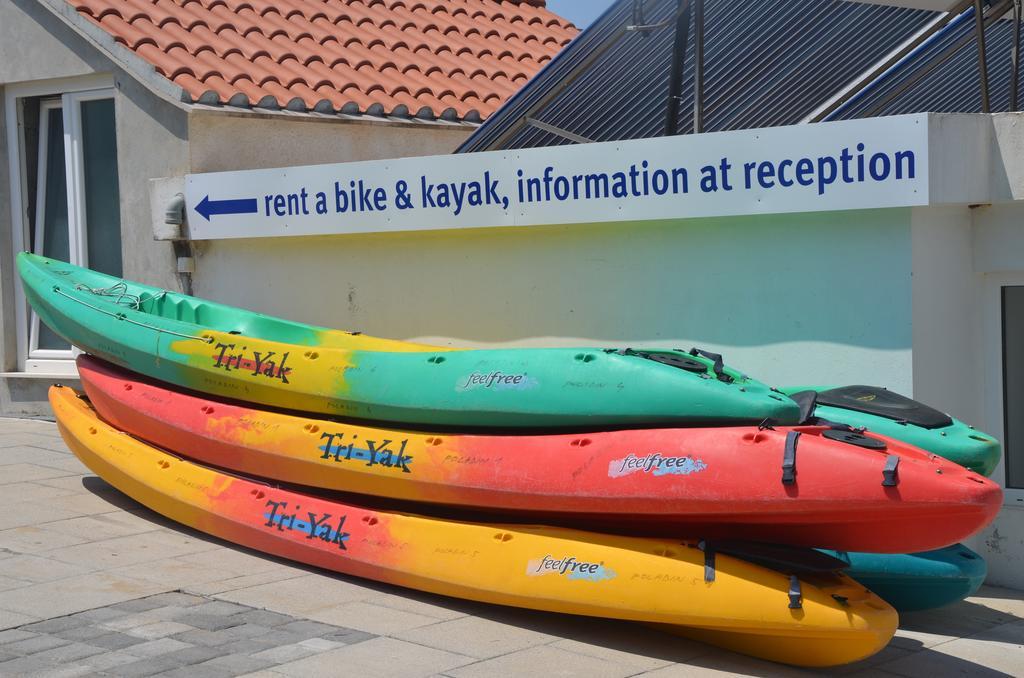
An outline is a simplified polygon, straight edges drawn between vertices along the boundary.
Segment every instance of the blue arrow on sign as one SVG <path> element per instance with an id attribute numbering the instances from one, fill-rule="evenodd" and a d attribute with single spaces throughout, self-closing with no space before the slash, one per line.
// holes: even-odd
<path id="1" fill-rule="evenodd" d="M 258 203 L 256 198 L 233 199 L 223 200 L 210 200 L 208 194 L 196 206 L 195 210 L 209 222 L 212 215 L 242 214 L 256 213 L 258 210 Z"/>

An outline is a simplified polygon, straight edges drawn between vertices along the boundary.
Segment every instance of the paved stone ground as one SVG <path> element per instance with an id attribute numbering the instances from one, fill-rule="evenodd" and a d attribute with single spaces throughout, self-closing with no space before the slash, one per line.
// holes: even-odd
<path id="1" fill-rule="evenodd" d="M 130 500 L 87 471 L 66 449 L 52 423 L 0 418 L 0 495 L 6 507 L 0 514 L 0 676 L 154 675 L 196 678 L 231 676 L 449 676 L 453 678 L 504 676 L 664 677 L 744 675 L 807 676 L 815 673 L 759 661 L 627 623 L 540 613 L 454 600 L 318 571 L 239 548 L 171 523 Z M 904 616 L 901 630 L 887 649 L 863 663 L 816 674 L 919 678 L 955 676 L 1024 676 L 1024 593 L 987 587 L 978 596 L 948 609 Z"/>

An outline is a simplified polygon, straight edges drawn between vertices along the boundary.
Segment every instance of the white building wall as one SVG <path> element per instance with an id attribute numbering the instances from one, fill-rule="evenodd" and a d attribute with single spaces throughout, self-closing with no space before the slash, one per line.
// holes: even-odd
<path id="1" fill-rule="evenodd" d="M 1004 411 L 1002 363 L 1002 321 L 1001 294 L 1003 286 L 1024 286 L 1024 204 L 1018 202 L 980 207 L 973 210 L 972 260 L 975 274 L 981 278 L 977 305 L 980 313 L 980 336 L 972 354 L 983 384 L 983 393 L 979 401 L 986 430 L 1002 440 L 1004 435 L 1003 421 L 1024 416 L 1022 411 Z M 1005 504 L 996 521 L 975 537 L 971 545 L 986 557 L 989 567 L 989 582 L 1024 590 L 1024 489 L 1008 489 Z M 992 477 L 1001 483 L 1005 481 L 1005 458 Z M 1024 158 L 1016 157 L 1017 164 L 1024 162 Z"/>
<path id="2" fill-rule="evenodd" d="M 960 206 L 914 208 L 911 221 L 913 294 L 913 397 L 982 428 L 982 379 L 974 354 L 981 338 L 979 300 L 982 277 L 974 271 L 972 259 L 972 208 Z"/>
<path id="3" fill-rule="evenodd" d="M 990 205 L 914 208 L 912 217 L 913 267 L 913 396 L 1004 440 L 1004 416 L 1024 416 L 1020 413 L 1003 412 L 1001 288 L 1005 285 L 1024 285 L 1024 206 L 1017 202 Z M 967 543 L 985 557 L 989 567 L 988 583 L 1024 590 L 1024 490 L 1007 490 L 1005 506 L 993 523 Z M 993 479 L 1005 486 L 1004 463 L 993 472 Z"/>
<path id="4" fill-rule="evenodd" d="M 458 346 L 524 346 L 563 345 L 701 347 L 723 352 L 729 362 L 771 383 L 879 383 L 901 391 L 911 390 L 911 348 L 910 209 L 893 209 L 772 216 L 414 233 L 236 240 L 207 243 L 199 260 L 197 294 L 279 316 L 382 336 Z"/>

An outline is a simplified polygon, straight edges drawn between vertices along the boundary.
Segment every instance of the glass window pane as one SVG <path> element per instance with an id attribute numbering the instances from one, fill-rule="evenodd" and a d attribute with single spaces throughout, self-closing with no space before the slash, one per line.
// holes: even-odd
<path id="1" fill-rule="evenodd" d="M 113 98 L 81 102 L 81 122 L 84 174 L 85 230 L 87 246 L 88 264 L 90 268 L 118 277 L 122 276 L 121 233 L 117 153 Z"/>
<path id="2" fill-rule="evenodd" d="M 40 143 L 41 125 L 45 119 L 46 111 L 42 109 L 40 97 L 26 97 L 18 100 L 21 105 L 23 141 L 25 151 L 25 186 L 24 197 L 26 201 L 25 210 L 29 225 L 29 243 L 26 250 L 33 252 L 38 252 L 36 243 L 37 235 L 36 228 L 38 189 L 39 182 L 43 180 L 39 175 L 40 150 Z"/>
<path id="3" fill-rule="evenodd" d="M 1004 332 L 1003 336 L 1004 370 L 1004 405 L 1006 484 L 1008 488 L 1024 489 L 1024 286 L 1003 287 L 1003 316 Z"/>
<path id="4" fill-rule="evenodd" d="M 43 232 L 42 255 L 69 262 L 69 248 L 68 215 L 62 112 L 61 108 L 52 108 L 47 111 L 48 124 L 45 153 L 46 159 L 46 169 L 43 202 Z"/>
<path id="5" fill-rule="evenodd" d="M 61 108 L 49 108 L 47 112 L 47 128 L 45 153 L 46 163 L 42 201 L 43 210 L 42 229 L 42 255 L 69 262 L 69 242 L 67 192 L 65 166 L 63 117 Z M 38 349 L 70 350 L 71 346 L 43 324 L 39 322 Z"/>

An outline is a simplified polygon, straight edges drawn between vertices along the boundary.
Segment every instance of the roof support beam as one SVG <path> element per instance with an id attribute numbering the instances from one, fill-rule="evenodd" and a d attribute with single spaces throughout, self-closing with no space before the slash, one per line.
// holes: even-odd
<path id="1" fill-rule="evenodd" d="M 983 113 L 990 113 L 991 109 L 990 105 L 985 43 L 985 28 L 982 3 L 982 0 L 974 0 L 975 13 L 975 37 L 978 56 L 978 65 L 980 84 L 980 89 Z"/>
<path id="2" fill-rule="evenodd" d="M 1022 6 L 1021 0 L 1014 0 L 1013 37 L 1013 47 L 1011 55 L 1011 74 L 1009 96 L 1009 111 L 1016 111 L 1019 109 L 1018 102 L 1018 89 L 1020 73 L 1020 46 L 1021 30 L 1020 30 Z"/>
<path id="3" fill-rule="evenodd" d="M 704 57 L 703 51 L 704 45 L 704 0 L 694 0 L 694 30 L 695 34 L 694 57 L 694 98 L 693 133 L 701 133 L 703 129 L 704 91 L 703 85 Z"/>
<path id="4" fill-rule="evenodd" d="M 688 41 L 691 7 L 691 0 L 678 0 L 675 25 L 675 31 L 669 78 L 669 89 L 666 114 L 665 135 L 670 136 L 677 134 L 679 110 L 681 99 L 683 73 Z"/>
<path id="5" fill-rule="evenodd" d="M 593 140 L 588 138 L 531 117 L 527 117 L 525 122 L 529 125 L 577 143 L 592 143 Z"/>

